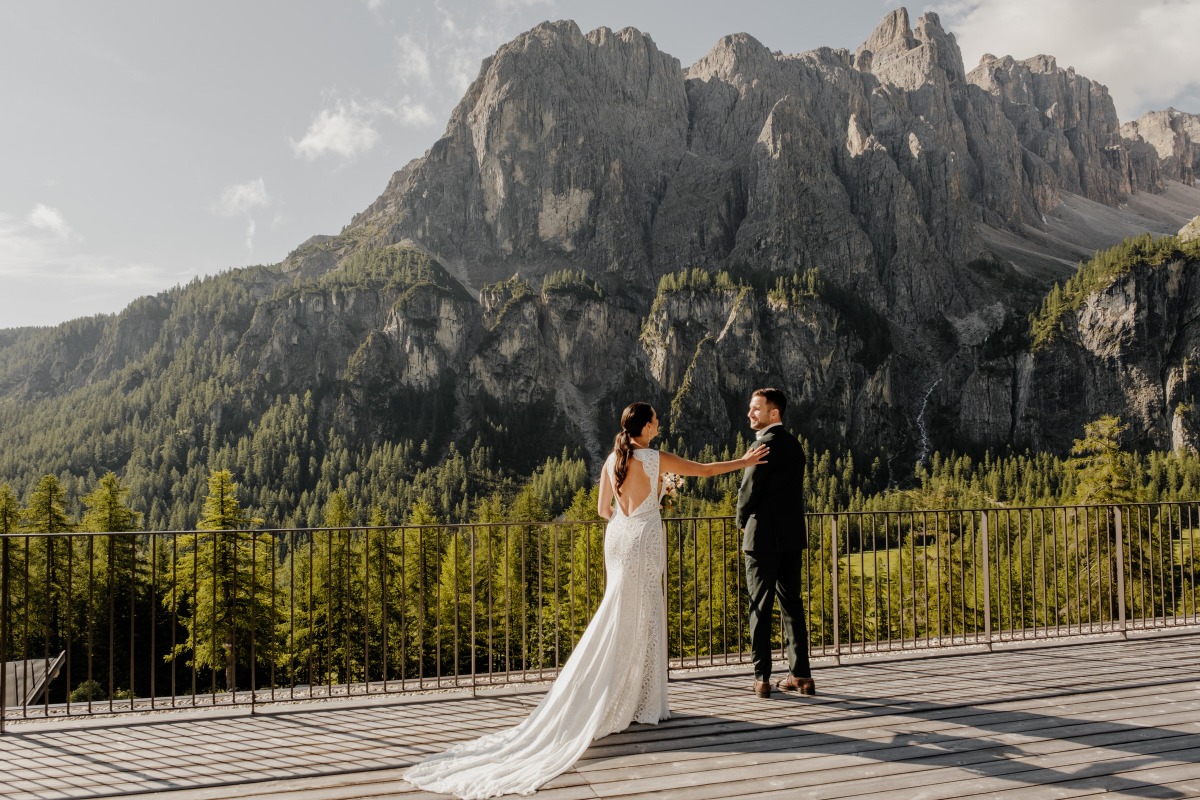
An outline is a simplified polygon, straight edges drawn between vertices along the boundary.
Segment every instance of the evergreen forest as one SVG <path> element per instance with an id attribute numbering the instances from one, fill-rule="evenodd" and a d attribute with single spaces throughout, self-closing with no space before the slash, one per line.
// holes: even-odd
<path id="1" fill-rule="evenodd" d="M 463 674 L 552 669 L 564 659 L 603 592 L 603 531 L 587 457 L 569 443 L 547 457 L 521 426 L 536 427 L 539 409 L 504 418 L 466 444 L 455 438 L 445 386 L 422 394 L 389 393 L 389 406 L 373 409 L 370 386 L 339 386 L 315 366 L 305 391 L 285 391 L 277 362 L 248 365 L 238 343 L 254 333 L 264 303 L 278 310 L 316 302 L 374 302 L 394 308 L 463 291 L 440 265 L 408 249 L 365 250 L 308 284 L 283 279 L 266 267 L 237 270 L 139 301 L 118 319 L 90 318 L 0 346 L 0 527 L 6 611 L 1 639 L 7 659 L 70 652 L 68 687 L 75 701 L 114 700 L 163 692 L 230 691 L 248 686 L 328 686 L 381 680 L 434 681 Z M 830 646 L 836 616 L 843 642 L 965 638 L 984 624 L 980 564 L 991 558 L 991 624 L 1012 629 L 1109 624 L 1122 610 L 1141 616 L 1195 615 L 1200 453 L 1138 451 L 1121 419 L 1106 415 L 1087 424 L 1069 454 L 1019 452 L 934 453 L 900 478 L 878 459 L 804 445 L 811 538 L 808 579 L 813 647 Z M 667 518 L 672 659 L 697 659 L 744 649 L 741 565 L 733 514 L 739 474 L 687 480 Z M 1085 294 L 1134 264 L 1178 257 L 1180 243 L 1145 238 L 1098 256 L 1062 287 L 1055 286 L 1030 322 L 1028 340 L 1044 344 Z M 661 447 L 703 461 L 737 458 L 749 445 L 737 432 L 721 447 L 692 448 L 677 430 Z M 111 370 L 100 380 L 81 380 L 47 354 L 109 352 Z M 837 294 L 812 271 L 767 288 L 780 297 Z M 705 285 L 740 286 L 731 276 L 689 271 L 664 278 L 660 293 Z M 549 276 L 542 291 L 603 295 L 583 274 L 566 271 Z M 108 339 L 142 342 L 143 351 L 104 346 Z M 141 336 L 148 319 L 171 336 Z M 351 360 L 352 367 L 372 357 L 369 342 Z M 862 329 L 880 327 L 862 310 Z"/>

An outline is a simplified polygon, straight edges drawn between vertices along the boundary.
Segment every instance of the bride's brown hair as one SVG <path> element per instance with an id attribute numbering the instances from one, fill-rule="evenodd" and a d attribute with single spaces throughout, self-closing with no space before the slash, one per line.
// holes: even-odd
<path id="1" fill-rule="evenodd" d="M 627 475 L 628 461 L 635 449 L 631 443 L 632 438 L 641 435 L 643 430 L 655 416 L 654 408 L 649 404 L 644 402 L 634 402 L 624 409 L 621 419 L 622 430 L 615 437 L 613 451 L 616 457 L 616 462 L 614 468 L 615 482 L 615 488 L 618 492 Z"/>

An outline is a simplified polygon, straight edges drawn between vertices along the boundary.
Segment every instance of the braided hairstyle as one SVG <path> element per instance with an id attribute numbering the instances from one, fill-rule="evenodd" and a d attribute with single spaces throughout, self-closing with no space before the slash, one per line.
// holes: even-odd
<path id="1" fill-rule="evenodd" d="M 616 457 L 616 462 L 614 467 L 615 483 L 615 488 L 618 492 L 627 475 L 629 459 L 634 451 L 631 441 L 633 437 L 641 435 L 645 426 L 651 422 L 655 415 L 655 411 L 650 404 L 638 401 L 631 404 L 624 409 L 621 419 L 622 430 L 615 437 L 613 451 Z"/>

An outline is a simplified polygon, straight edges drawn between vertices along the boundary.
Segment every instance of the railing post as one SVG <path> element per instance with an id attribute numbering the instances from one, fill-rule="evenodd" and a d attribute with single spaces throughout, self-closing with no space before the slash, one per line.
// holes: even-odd
<path id="1" fill-rule="evenodd" d="M 981 527 L 983 575 L 984 632 L 985 641 L 989 652 L 992 648 L 992 629 L 990 583 L 990 550 L 988 516 L 986 510 L 981 512 Z"/>
<path id="2" fill-rule="evenodd" d="M 831 516 L 831 546 L 830 544 L 833 599 L 833 639 L 835 663 L 840 666 L 840 609 L 838 555 L 838 528 L 836 516 Z"/>
<path id="3" fill-rule="evenodd" d="M 1123 540 L 1123 524 L 1121 508 L 1114 508 L 1115 520 L 1117 573 L 1118 614 L 1119 628 L 1123 638 L 1127 638 L 1126 604 L 1125 599 L 1125 564 Z"/>
<path id="4" fill-rule="evenodd" d="M 250 712 L 252 716 L 256 714 L 256 662 L 257 658 L 255 630 L 257 622 L 256 617 L 256 602 L 258 547 L 257 532 L 251 531 L 251 568 L 250 591 Z"/>
<path id="5" fill-rule="evenodd" d="M 6 704 L 7 684 L 7 650 L 9 631 L 9 538 L 5 535 L 0 541 L 0 734 L 4 733 L 5 720 L 7 712 Z"/>
<path id="6" fill-rule="evenodd" d="M 476 572 L 476 541 L 478 530 L 474 525 L 467 528 L 470 538 L 470 556 L 471 560 L 470 579 L 470 653 L 471 675 L 471 695 L 475 698 L 477 690 L 477 668 L 476 649 L 477 635 L 476 608 L 477 600 L 476 593 L 477 589 Z"/>

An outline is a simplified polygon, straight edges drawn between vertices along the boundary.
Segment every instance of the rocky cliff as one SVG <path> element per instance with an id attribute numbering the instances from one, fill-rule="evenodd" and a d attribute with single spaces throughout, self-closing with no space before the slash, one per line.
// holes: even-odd
<path id="1" fill-rule="evenodd" d="M 599 29 L 585 35 L 571 22 L 546 23 L 504 46 L 487 62 L 431 151 L 396 174 L 379 200 L 352 221 L 382 244 L 409 243 L 444 261 L 468 287 L 482 287 L 514 274 L 531 281 L 565 266 L 582 269 L 607 293 L 607 306 L 645 322 L 637 340 L 598 320 L 597 341 L 614 365 L 644 364 L 636 381 L 625 369 L 615 371 L 673 407 L 678 429 L 713 438 L 740 419 L 745 388 L 763 382 L 781 383 L 802 398 L 811 434 L 911 453 L 929 433 L 919 410 L 953 407 L 943 382 L 973 340 L 988 339 L 1023 316 L 1053 279 L 1068 277 L 1076 258 L 1119 241 L 1122 233 L 1065 217 L 1086 204 L 1118 210 L 1133 197 L 1160 193 L 1182 176 L 1156 145 L 1122 132 L 1108 89 L 1043 55 L 1023 60 L 987 55 L 968 73 L 954 39 L 931 13 L 912 23 L 905 9 L 897 9 L 853 52 L 822 49 L 798 55 L 774 54 L 744 33 L 724 37 L 699 62 L 684 70 L 640 31 Z M 515 371 L 553 376 L 534 394 L 561 399 L 577 419 L 620 384 L 582 378 L 567 362 L 526 358 L 540 367 Z M 732 274 L 735 287 L 701 297 L 655 291 L 662 276 L 695 269 Z M 782 306 L 767 299 L 772 283 L 812 271 L 819 275 L 825 298 Z M 502 387 L 513 362 L 477 355 L 471 371 L 486 389 L 530 400 L 529 387 Z M 855 361 L 853 353 L 879 351 L 847 323 L 846 298 L 854 298 L 854 314 L 885 331 L 886 356 Z M 523 317 L 525 348 L 543 348 L 547 317 L 529 308 Z M 1017 426 L 987 422 L 989 446 L 1015 441 Z M 1148 222 L 1157 233 L 1173 232 L 1189 215 L 1165 213 Z M 950 445 L 965 431 L 953 424 L 936 438 Z M 1060 242 L 1063 226 L 1076 234 Z"/>
<path id="2" fill-rule="evenodd" d="M 962 438 L 982 444 L 1006 441 L 1020 447 L 1064 453 L 1079 435 L 1080 423 L 1110 413 L 1130 424 L 1131 441 L 1142 447 L 1163 450 L 1195 450 L 1200 442 L 1200 417 L 1196 406 L 1200 377 L 1195 366 L 1200 347 L 1200 246 L 1181 237 L 1153 247 L 1146 238 L 1098 258 L 1091 266 L 1109 264 L 1092 289 L 1079 292 L 1060 309 L 1058 321 L 1026 346 L 1003 354 L 988 353 L 986 345 L 975 350 L 975 362 L 961 364 L 962 390 L 955 400 Z"/>
<path id="3" fill-rule="evenodd" d="M 1137 120 L 1121 125 L 1121 135 L 1135 143 L 1144 143 L 1152 147 L 1158 158 L 1160 170 L 1163 178 L 1182 182 L 1190 186 L 1194 185 L 1196 176 L 1200 169 L 1200 115 L 1186 113 L 1170 108 L 1163 111 L 1149 111 Z"/>
<path id="4" fill-rule="evenodd" d="M 913 21 L 898 8 L 855 51 L 823 49 L 796 55 L 773 53 L 745 33 L 725 37 L 687 69 L 636 29 L 581 31 L 572 21 L 544 23 L 489 57 L 432 148 L 392 176 L 381 196 L 337 236 L 313 237 L 277 266 L 244 270 L 137 302 L 123 313 L 0 341 L 0 390 L 15 404 L 67 397 L 90 386 L 137 387 L 177 363 L 188 363 L 198 409 L 225 409 L 205 440 L 215 449 L 278 397 L 313 393 L 316 436 L 332 427 L 366 444 L 404 436 L 442 448 L 481 437 L 502 452 L 514 440 L 547 454 L 574 443 L 595 459 L 604 452 L 620 406 L 639 397 L 657 403 L 671 434 L 693 445 L 727 443 L 743 425 L 747 391 L 775 383 L 795 398 L 790 421 L 819 445 L 882 455 L 901 469 L 931 447 L 1046 447 L 1062 451 L 1095 414 L 1116 410 L 1135 423 L 1141 447 L 1194 446 L 1195 262 L 1187 257 L 1131 269 L 1087 299 L 1050 348 L 1031 349 L 1027 322 L 1052 284 L 1072 276 L 1079 261 L 1135 232 L 1173 233 L 1200 211 L 1195 115 L 1162 111 L 1121 127 L 1106 88 L 1047 57 L 986 57 L 968 73 L 954 39 L 931 13 Z"/>

